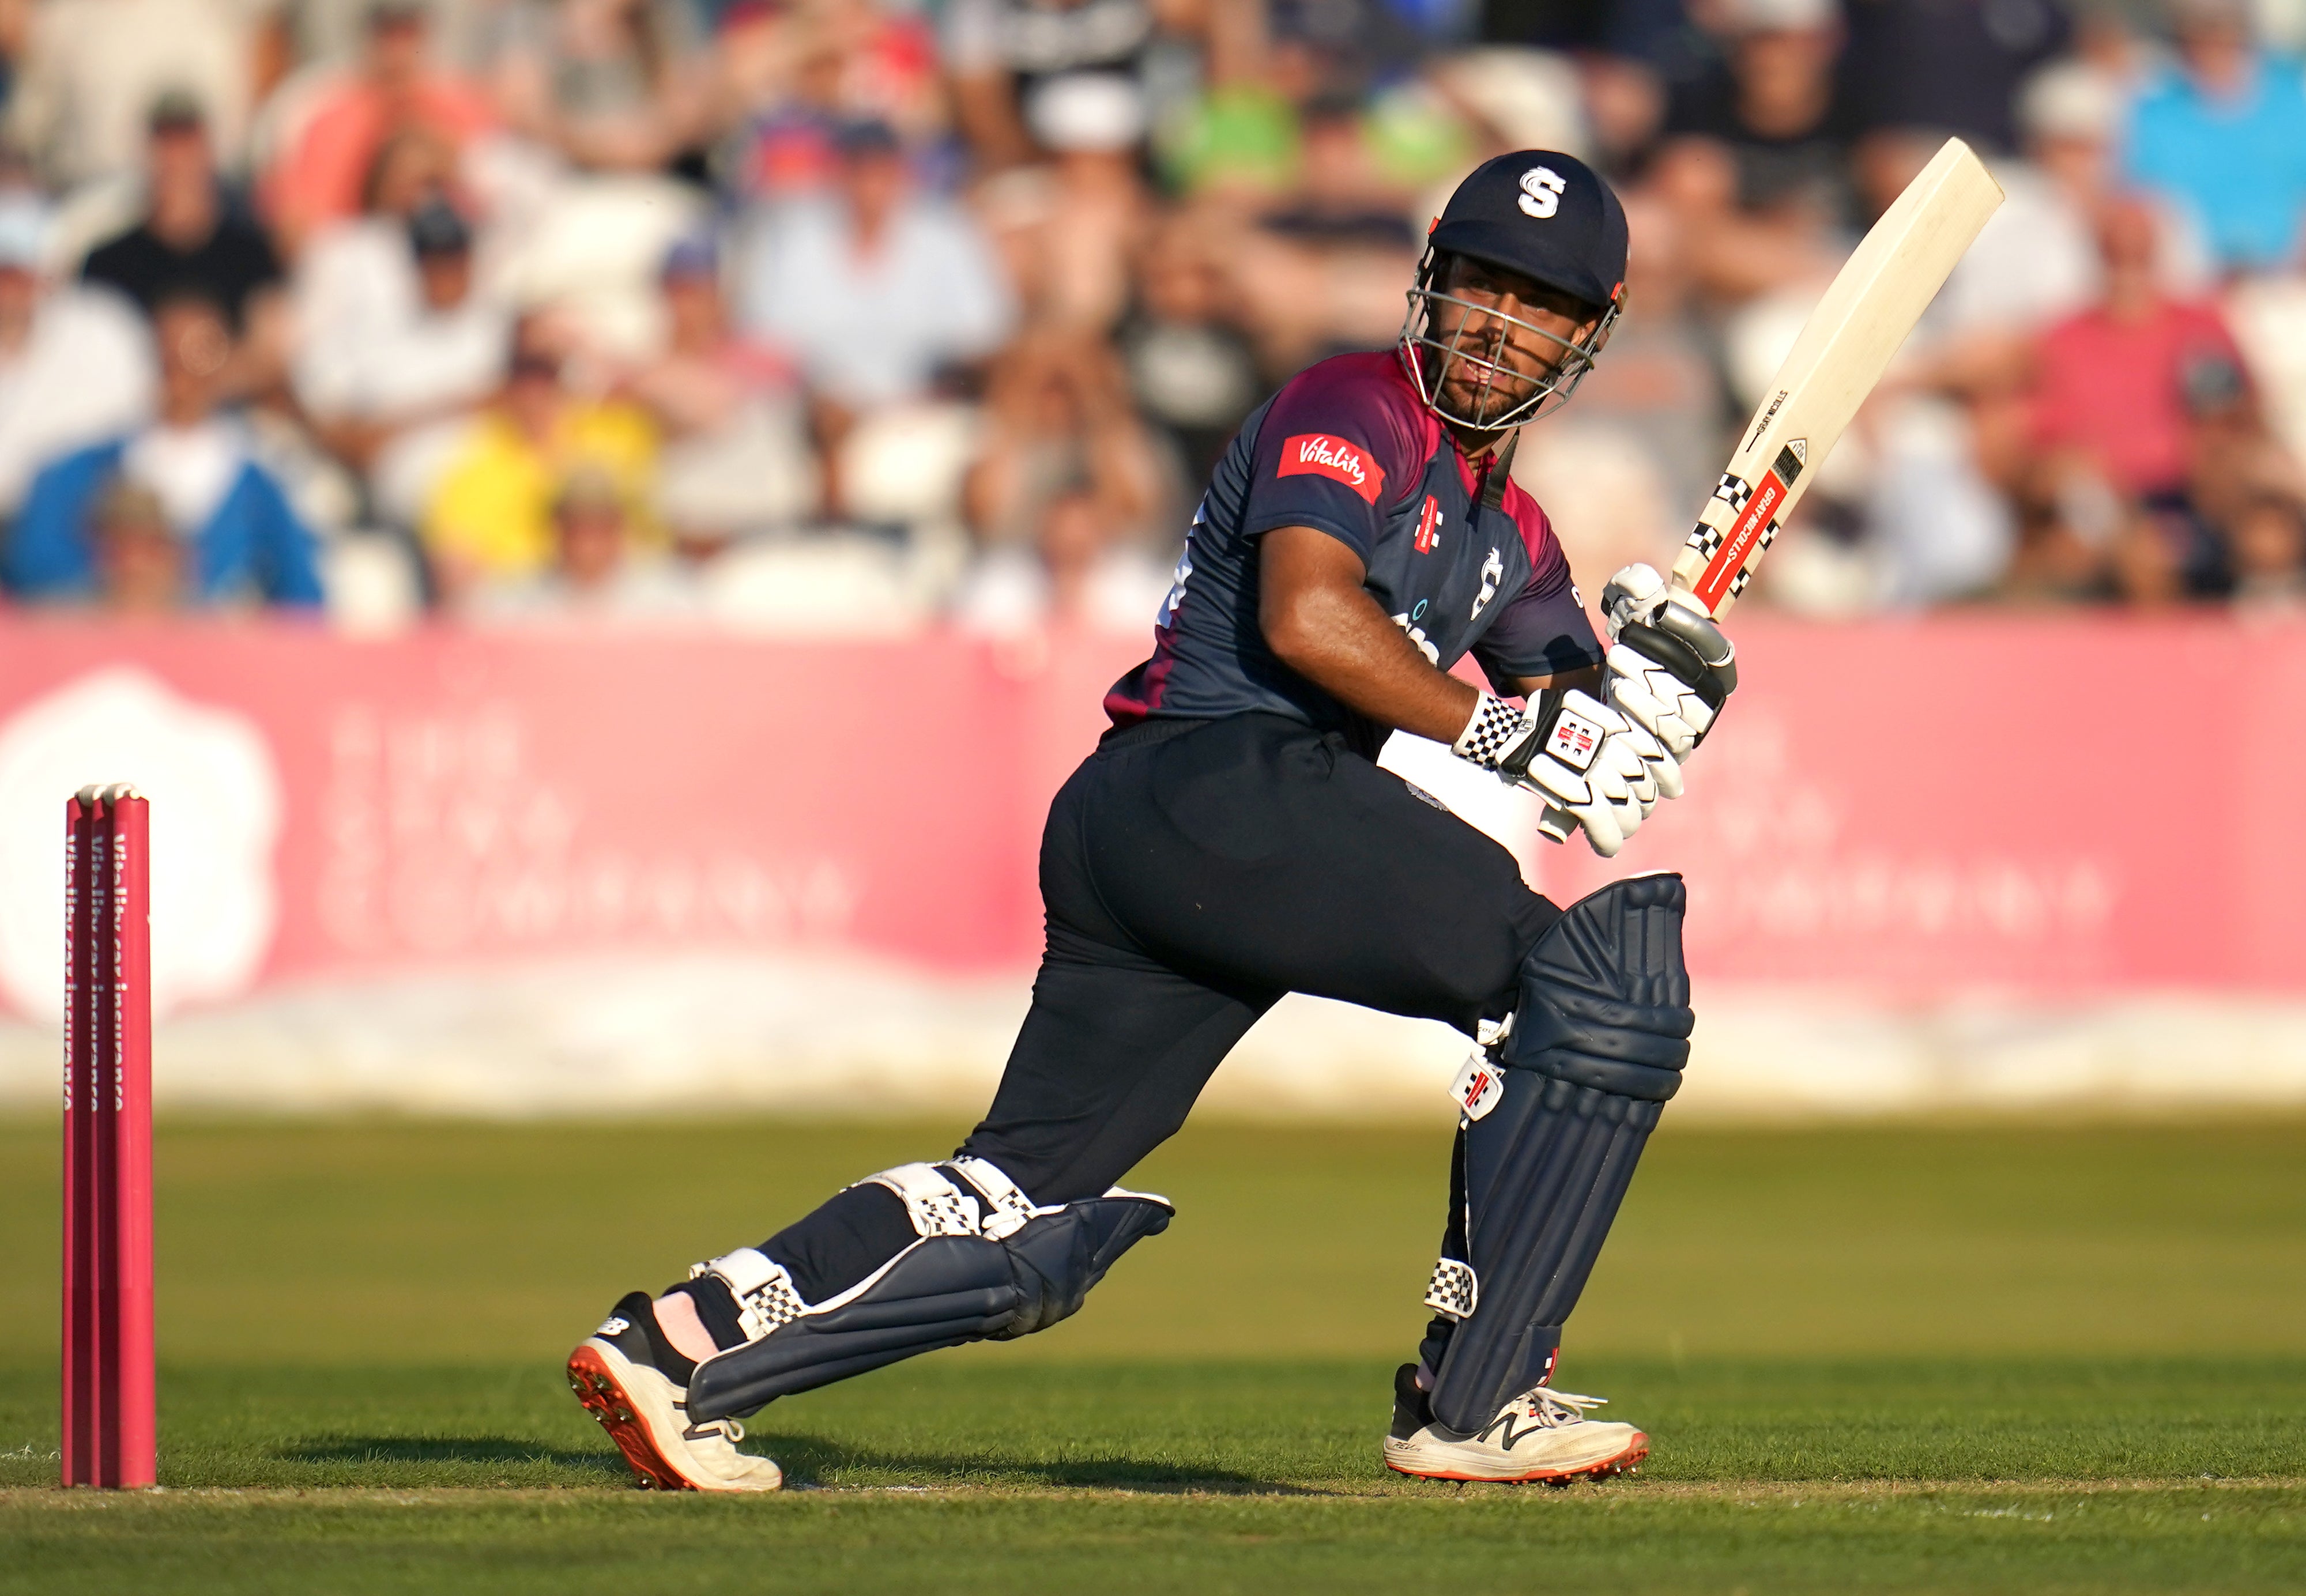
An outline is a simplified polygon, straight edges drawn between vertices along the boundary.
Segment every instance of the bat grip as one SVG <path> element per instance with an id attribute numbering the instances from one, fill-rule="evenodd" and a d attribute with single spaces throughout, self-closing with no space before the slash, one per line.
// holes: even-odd
<path id="1" fill-rule="evenodd" d="M 1572 814 L 1549 803 L 1544 807 L 1537 824 L 1540 832 L 1556 843 L 1565 843 L 1578 828 L 1578 824 Z"/>

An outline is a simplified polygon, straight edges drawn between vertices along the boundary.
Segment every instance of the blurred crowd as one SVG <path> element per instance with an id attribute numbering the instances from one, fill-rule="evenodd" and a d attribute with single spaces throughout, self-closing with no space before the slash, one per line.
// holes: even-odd
<path id="1" fill-rule="evenodd" d="M 1963 602 L 2295 605 L 2306 590 L 2306 0 L 0 0 L 0 583 L 13 609 L 319 608 L 348 629 L 387 630 L 429 614 L 503 627 L 566 619 L 858 636 L 949 620 L 996 635 L 1059 625 L 1141 631 L 1162 594 L 1202 480 L 1244 414 L 1305 363 L 1393 341 L 1426 224 L 1458 176 L 1496 151 L 1544 146 L 1584 156 L 1618 185 L 1632 224 L 1628 312 L 1576 403 L 1525 436 L 1516 472 L 1548 508 L 1587 585 L 1627 559 L 1670 559 L 1778 360 L 1856 238 L 1949 134 L 1985 154 L 2009 196 L 1782 537 L 1751 602 L 1824 615 Z"/>

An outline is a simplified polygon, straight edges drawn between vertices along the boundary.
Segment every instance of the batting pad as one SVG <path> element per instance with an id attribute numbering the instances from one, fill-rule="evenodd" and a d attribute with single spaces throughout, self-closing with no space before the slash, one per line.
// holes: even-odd
<path id="1" fill-rule="evenodd" d="M 1693 1020 L 1680 935 L 1687 895 L 1679 876 L 1661 874 L 1614 883 L 1572 906 L 1533 950 L 1523 966 L 1522 1003 L 1504 1046 L 1502 1090 L 1460 1132 L 1459 1206 L 1446 1237 L 1434 1306 L 1456 1322 L 1438 1370 L 1431 1404 L 1439 1422 L 1460 1433 L 1479 1433 L 1507 1403 L 1547 1378 L 1563 1324 L 1583 1290 L 1664 1102 L 1678 1088 Z"/>
<path id="2" fill-rule="evenodd" d="M 748 1413 L 777 1397 L 805 1391 L 918 1353 L 980 1339 L 1012 1339 L 1046 1327 L 1072 1314 L 1119 1256 L 1141 1238 L 1166 1229 L 1173 1211 L 1162 1199 L 1116 1192 L 1039 1212 L 1000 1238 L 948 1231 L 924 1235 L 851 1290 L 699 1365 L 689 1383 L 687 1409 L 694 1421 Z"/>

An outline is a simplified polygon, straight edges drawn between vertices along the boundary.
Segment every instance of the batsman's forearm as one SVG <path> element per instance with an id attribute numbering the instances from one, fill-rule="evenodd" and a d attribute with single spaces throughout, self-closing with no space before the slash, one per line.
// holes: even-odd
<path id="1" fill-rule="evenodd" d="M 1299 593 L 1261 619 L 1268 644 L 1285 664 L 1355 711 L 1389 726 L 1449 745 L 1463 732 L 1478 702 L 1477 689 L 1438 670 L 1364 591 L 1318 588 Z"/>

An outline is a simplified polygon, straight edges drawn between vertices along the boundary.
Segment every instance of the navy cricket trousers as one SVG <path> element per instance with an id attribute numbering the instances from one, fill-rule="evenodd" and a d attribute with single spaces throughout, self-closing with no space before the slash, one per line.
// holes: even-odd
<path id="1" fill-rule="evenodd" d="M 991 1159 L 1040 1205 L 1100 1194 L 1179 1128 L 1217 1064 L 1284 993 L 1300 992 L 1473 1028 L 1515 1008 L 1521 961 L 1560 911 L 1525 886 L 1509 851 L 1329 734 L 1277 715 L 1252 713 L 1210 721 L 1156 720 L 1108 736 L 1060 789 L 1049 814 L 1038 863 L 1048 936 L 1031 1003 L 990 1111 L 959 1151 Z M 854 1187 L 763 1245 L 814 1302 L 862 1278 L 912 1238 L 901 1203 L 883 1188 Z"/>

